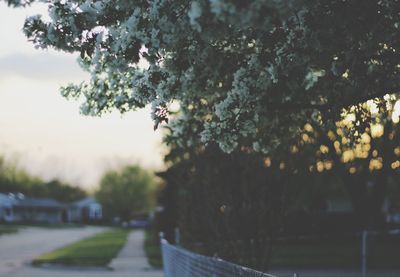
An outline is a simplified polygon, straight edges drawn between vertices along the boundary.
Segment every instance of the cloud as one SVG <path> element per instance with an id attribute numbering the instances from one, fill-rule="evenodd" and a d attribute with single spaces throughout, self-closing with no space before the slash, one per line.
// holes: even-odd
<path id="1" fill-rule="evenodd" d="M 76 58 L 71 55 L 54 54 L 50 52 L 44 52 L 33 55 L 28 55 L 20 53 L 7 55 L 7 56 L 0 57 L 0 77 L 17 76 L 36 79 L 51 80 L 70 81 L 87 79 L 87 75 L 79 66 L 76 60 Z"/>

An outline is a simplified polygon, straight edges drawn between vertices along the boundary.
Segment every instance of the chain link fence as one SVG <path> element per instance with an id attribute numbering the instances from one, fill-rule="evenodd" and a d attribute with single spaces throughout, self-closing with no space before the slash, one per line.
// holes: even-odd
<path id="1" fill-rule="evenodd" d="M 274 277 L 274 276 L 231 263 L 218 258 L 209 257 L 197 254 L 189 251 L 177 246 L 169 244 L 161 235 L 161 244 L 163 261 L 165 277 Z"/>

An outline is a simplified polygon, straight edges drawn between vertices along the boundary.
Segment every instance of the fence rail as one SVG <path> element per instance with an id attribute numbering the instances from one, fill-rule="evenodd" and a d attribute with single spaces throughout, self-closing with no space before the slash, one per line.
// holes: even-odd
<path id="1" fill-rule="evenodd" d="M 161 236 L 161 245 L 165 277 L 274 277 L 274 276 L 231 263 L 218 258 L 210 257 L 194 253 L 177 246 L 169 244 L 167 240 Z"/>

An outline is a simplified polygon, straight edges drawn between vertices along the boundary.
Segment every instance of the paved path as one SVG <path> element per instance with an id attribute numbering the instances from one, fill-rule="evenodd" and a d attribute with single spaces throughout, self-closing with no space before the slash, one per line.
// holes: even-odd
<path id="1" fill-rule="evenodd" d="M 142 277 L 162 277 L 163 275 L 162 271 L 151 268 L 147 261 L 143 248 L 144 237 L 144 233 L 141 229 L 130 233 L 128 240 L 124 248 L 122 249 L 117 258 L 112 261 L 110 265 L 114 270 L 120 274 L 127 273 L 126 277 L 127 276 Z"/>
<path id="2" fill-rule="evenodd" d="M 144 234 L 143 231 L 134 231 L 130 233 L 127 243 L 116 258 L 110 265 L 114 270 L 96 269 L 57 267 L 45 268 L 32 267 L 28 262 L 34 257 L 54 249 L 82 238 L 105 230 L 105 228 L 95 227 L 78 228 L 76 229 L 38 229 L 30 228 L 23 230 L 16 234 L 0 236 L 0 277 L 163 277 L 162 271 L 152 269 L 147 263 L 143 249 Z"/>

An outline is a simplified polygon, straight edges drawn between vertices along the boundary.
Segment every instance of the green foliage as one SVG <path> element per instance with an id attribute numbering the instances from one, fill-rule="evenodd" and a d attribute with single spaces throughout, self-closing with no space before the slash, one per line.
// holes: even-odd
<path id="1" fill-rule="evenodd" d="M 57 264 L 77 266 L 106 266 L 119 252 L 126 242 L 129 231 L 122 229 L 115 229 L 115 230 L 104 232 L 58 249 L 52 252 L 46 253 L 36 258 L 32 262 L 32 264 L 37 265 L 48 263 L 53 264 Z"/>
<path id="2" fill-rule="evenodd" d="M 352 206 L 356 214 L 359 226 L 379 227 L 382 220 L 382 205 L 386 198 L 398 198 L 398 192 L 394 194 L 393 184 L 399 181 L 400 152 L 399 143 L 400 125 L 392 121 L 388 114 L 374 114 L 375 120 L 380 123 L 365 128 L 360 135 L 360 140 L 354 144 L 349 137 L 353 135 L 348 132 L 349 126 L 355 122 L 342 121 L 337 123 L 335 127 L 328 132 L 322 128 L 312 128 L 309 124 L 303 131 L 303 138 L 290 148 L 297 150 L 291 155 L 304 162 L 293 166 L 299 170 L 309 171 L 315 181 L 315 188 L 319 187 L 320 196 L 333 198 L 337 197 L 334 191 L 328 189 L 327 182 L 336 182 L 336 189 L 342 190 L 341 198 L 345 195 L 351 199 Z M 302 170 L 299 165 L 303 166 Z"/>
<path id="3" fill-rule="evenodd" d="M 156 222 L 156 226 L 167 233 L 168 240 L 173 241 L 174 226 L 181 229 L 183 242 L 185 246 L 208 255 L 217 255 L 228 260 L 262 269 L 269 263 L 268 248 L 277 236 L 323 234 L 337 232 L 356 231 L 366 228 L 383 228 L 382 205 L 388 194 L 386 187 L 391 184 L 390 197 L 398 202 L 399 194 L 394 195 L 396 185 L 400 178 L 399 169 L 394 168 L 400 158 L 399 137 L 399 124 L 381 117 L 384 131 L 378 136 L 369 129 L 365 129 L 362 136 L 363 140 L 356 144 L 350 142 L 344 127 L 341 123 L 328 132 L 323 128 L 304 125 L 299 139 L 278 156 L 263 155 L 245 147 L 228 155 L 220 152 L 215 146 L 185 148 L 176 144 L 171 144 L 171 151 L 166 158 L 169 169 L 160 175 L 168 182 L 159 200 L 165 208 L 162 216 Z M 349 216 L 350 220 L 337 221 L 337 225 L 319 221 L 327 206 L 327 200 L 346 200 L 353 205 L 354 214 Z M 265 252 L 260 254 L 250 241 L 258 241 Z M 379 167 L 370 166 L 378 161 L 382 161 Z"/>
<path id="4" fill-rule="evenodd" d="M 162 268 L 163 263 L 162 262 L 161 246 L 159 242 L 159 238 L 157 233 L 152 229 L 147 229 L 145 232 L 145 237 L 144 248 L 148 261 L 149 264 L 154 267 L 158 268 Z"/>
<path id="5" fill-rule="evenodd" d="M 359 269 L 361 258 L 360 244 L 361 240 L 360 236 L 334 236 L 332 237 L 295 239 L 281 240 L 275 246 L 276 251 L 271 261 L 271 266 L 279 268 L 308 268 L 331 269 L 335 268 L 346 269 Z M 400 240 L 398 236 L 378 235 L 370 235 L 368 238 L 368 268 L 372 270 L 386 270 L 399 269 L 399 265 L 397 257 L 399 253 Z"/>
<path id="6" fill-rule="evenodd" d="M 243 265 L 262 270 L 266 269 L 270 258 L 272 241 L 279 235 L 284 207 L 284 192 L 290 179 L 289 175 L 279 169 L 279 163 L 266 169 L 262 156 L 252 153 L 235 152 L 229 155 L 220 151 L 217 146 L 210 147 L 199 153 L 192 153 L 191 157 L 173 165 L 163 176 L 167 180 L 166 193 L 170 190 L 174 190 L 172 199 L 164 199 L 164 205 L 167 210 L 174 206 L 178 218 L 177 222 L 182 234 L 182 242 L 185 247 L 213 256 L 215 255 L 224 259 Z"/>
<path id="7" fill-rule="evenodd" d="M 53 180 L 48 182 L 44 183 L 45 190 L 47 195 L 60 201 L 65 202 L 70 202 L 74 201 L 79 200 L 87 196 L 87 193 L 82 189 L 78 187 L 73 187 L 58 180 Z"/>
<path id="8" fill-rule="evenodd" d="M 55 179 L 48 182 L 44 181 L 37 177 L 31 175 L 24 170 L 19 168 L 13 163 L 8 163 L 0 156 L 0 192 L 6 193 L 11 192 L 20 192 L 30 197 L 34 197 L 53 198 L 62 202 L 70 202 L 84 198 L 87 195 L 85 191 L 78 187 L 74 187 L 59 180 Z"/>
<path id="9" fill-rule="evenodd" d="M 100 182 L 100 188 L 96 193 L 96 197 L 103 206 L 105 215 L 109 217 L 119 217 L 124 220 L 129 220 L 136 216 L 148 213 L 155 203 L 155 194 L 157 187 L 157 182 L 153 174 L 137 166 L 127 166 L 119 170 L 110 170 L 104 174 Z"/>

